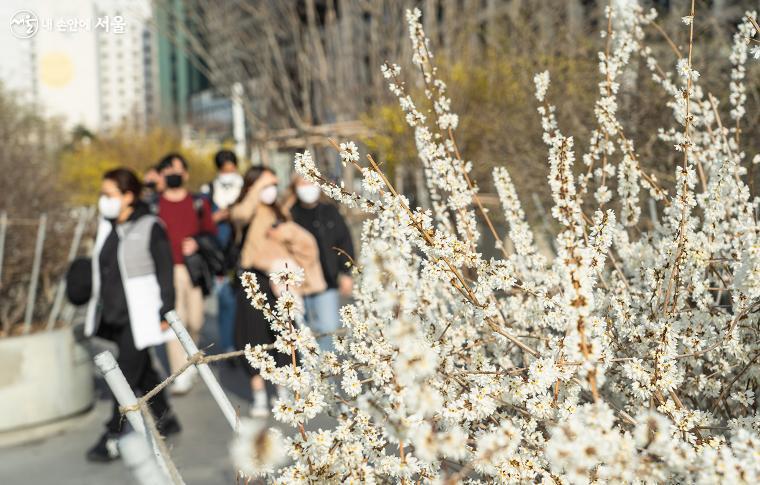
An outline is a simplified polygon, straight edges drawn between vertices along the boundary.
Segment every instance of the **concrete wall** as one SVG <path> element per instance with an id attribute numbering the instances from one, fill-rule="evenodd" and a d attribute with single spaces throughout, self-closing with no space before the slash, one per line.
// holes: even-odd
<path id="1" fill-rule="evenodd" d="M 92 363 L 86 350 L 75 342 L 71 328 L 65 328 L 54 331 L 0 339 L 0 432 L 46 423 L 79 413 L 92 405 L 94 396 Z"/>

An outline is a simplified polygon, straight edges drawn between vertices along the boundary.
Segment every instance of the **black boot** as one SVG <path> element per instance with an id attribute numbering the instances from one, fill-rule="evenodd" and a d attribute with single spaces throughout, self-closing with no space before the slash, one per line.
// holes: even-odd
<path id="1" fill-rule="evenodd" d="M 167 437 L 181 432 L 181 427 L 175 415 L 167 413 L 163 418 L 159 420 L 156 426 L 158 431 L 162 436 Z"/>
<path id="2" fill-rule="evenodd" d="M 88 450 L 86 456 L 87 460 L 91 462 L 108 463 L 120 458 L 120 454 L 118 446 L 118 435 L 113 433 L 105 432 L 94 446 Z"/>

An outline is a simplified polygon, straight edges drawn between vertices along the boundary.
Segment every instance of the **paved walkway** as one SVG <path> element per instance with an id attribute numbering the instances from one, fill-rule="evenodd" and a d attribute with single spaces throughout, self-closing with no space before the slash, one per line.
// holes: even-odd
<path id="1" fill-rule="evenodd" d="M 136 483 L 121 460 L 106 464 L 93 464 L 85 461 L 85 452 L 99 437 L 103 430 L 103 424 L 110 417 L 111 407 L 110 395 L 101 379 L 97 380 L 97 391 L 100 395 L 91 411 L 66 423 L 66 429 L 53 437 L 10 448 L 0 448 L 0 485 L 87 485 L 91 484 L 130 485 Z M 172 398 L 172 404 L 183 428 L 183 432 L 169 440 L 173 457 L 187 485 L 236 484 L 235 476 L 228 451 L 232 433 L 204 384 L 198 379 L 194 388 L 188 395 Z M 212 364 L 234 406 L 243 414 L 247 413 L 250 391 L 241 365 L 235 366 L 223 362 Z M 201 348 L 215 339 L 216 325 L 213 316 L 209 315 L 201 343 Z"/>
<path id="2" fill-rule="evenodd" d="M 0 449 L 0 482 L 4 485 L 35 485 L 39 484 L 72 485 L 94 484 L 131 485 L 136 483 L 121 460 L 108 464 L 93 464 L 85 461 L 84 453 L 98 438 L 111 411 L 110 401 L 101 398 L 91 411 L 71 424 L 70 428 L 58 435 L 45 440 L 11 448 Z M 204 386 L 199 384 L 188 395 L 172 400 L 183 427 L 183 432 L 169 442 L 172 449 L 172 455 L 187 485 L 199 484 L 235 484 L 234 473 L 228 457 L 228 445 L 232 435 L 229 427 Z M 241 399 L 231 396 L 235 405 L 244 404 Z"/>

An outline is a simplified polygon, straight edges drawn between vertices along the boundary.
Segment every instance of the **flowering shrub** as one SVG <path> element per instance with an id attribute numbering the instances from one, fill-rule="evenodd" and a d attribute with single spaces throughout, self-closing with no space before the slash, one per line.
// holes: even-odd
<path id="1" fill-rule="evenodd" d="M 720 120 L 717 97 L 702 90 L 691 56 L 695 11 L 683 18 L 691 40 L 672 73 L 660 65 L 644 42 L 643 27 L 656 18 L 631 1 L 613 2 L 603 34 L 596 122 L 581 171 L 576 168 L 573 138 L 562 133 L 555 120 L 549 72 L 535 76 L 536 96 L 548 152 L 553 216 L 561 226 L 553 259 L 539 252 L 506 168 L 496 168 L 493 175 L 515 252 L 507 252 L 478 197 L 478 188 L 469 177 L 471 162 L 462 159 L 453 134 L 459 122 L 436 71 L 417 9 L 407 15 L 415 65 L 420 68 L 426 89 L 421 105 L 408 95 L 398 65 L 386 64 L 382 72 L 414 132 L 433 205 L 431 210 L 410 207 L 369 155 L 365 166 L 354 143 L 335 144 L 344 164 L 356 167 L 363 175 L 363 191 L 357 194 L 324 179 L 308 151 L 295 157 L 296 170 L 339 202 L 369 213 L 362 230 L 362 255 L 356 266 L 355 302 L 341 309 L 345 333 L 336 337 L 336 353 L 321 352 L 308 328 L 298 327 L 292 290 L 301 278 L 295 271 L 274 276 L 286 288 L 271 309 L 252 274 L 242 278 L 254 306 L 262 311 L 279 335 L 275 348 L 292 356 L 292 365 L 280 368 L 262 347 L 247 348 L 247 359 L 269 380 L 287 389 L 274 408 L 275 419 L 299 429 L 292 438 L 283 438 L 291 463 L 273 471 L 267 462 L 248 463 L 244 471 L 287 483 L 465 482 L 506 482 L 578 483 L 599 482 L 757 483 L 760 478 L 760 436 L 755 400 L 759 376 L 760 240 L 744 164 L 746 155 L 738 148 L 745 98 L 743 81 L 749 41 L 756 34 L 753 11 L 739 27 L 731 56 L 730 124 Z M 617 98 L 626 69 L 636 55 L 645 61 L 655 82 L 670 94 L 674 126 L 660 129 L 660 138 L 682 154 L 673 188 L 664 187 L 642 169 L 636 150 L 619 119 Z M 659 222 L 641 225 L 641 202 L 649 196 L 665 208 Z M 499 257 L 486 259 L 482 254 L 479 217 L 496 238 Z M 307 430 L 306 424 L 319 413 L 328 413 L 338 421 L 331 429 Z"/>

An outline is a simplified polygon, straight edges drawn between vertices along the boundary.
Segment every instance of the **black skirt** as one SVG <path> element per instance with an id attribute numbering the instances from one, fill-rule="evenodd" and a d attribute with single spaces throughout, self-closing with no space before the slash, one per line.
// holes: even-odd
<path id="1" fill-rule="evenodd" d="M 248 343 L 252 346 L 273 344 L 277 336 L 260 310 L 255 309 L 247 298 L 243 287 L 238 283 L 236 287 L 235 341 L 236 349 L 243 350 Z M 271 307 L 275 307 L 276 299 L 271 289 L 270 281 L 267 275 L 256 269 L 243 270 L 254 274 Z M 268 353 L 275 359 L 276 366 L 280 367 L 291 363 L 291 356 L 271 348 Z M 245 370 L 252 376 L 259 373 L 258 369 L 254 369 L 243 356 Z"/>

